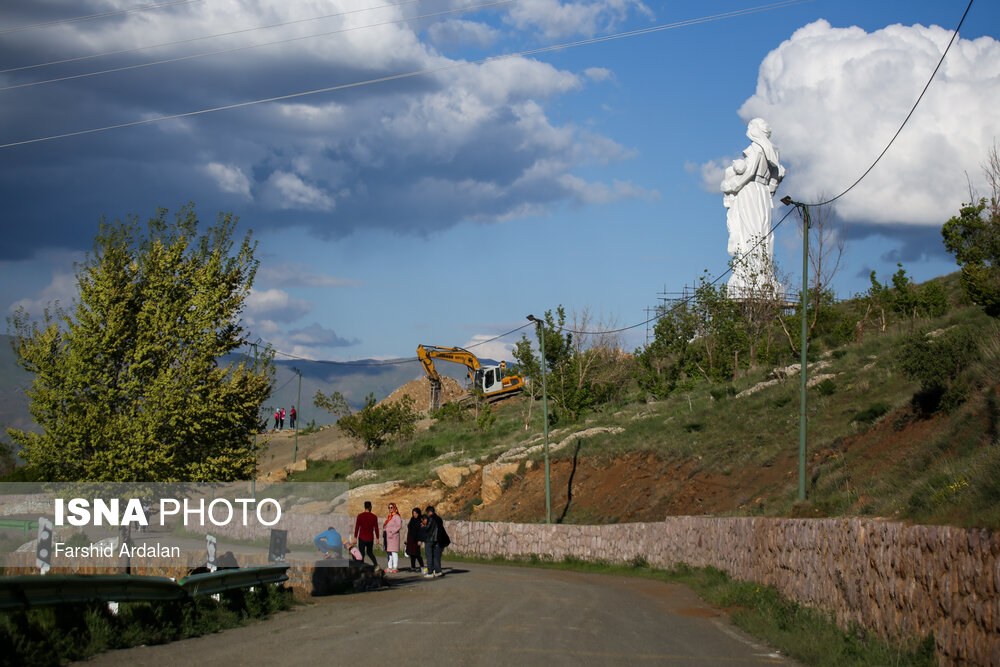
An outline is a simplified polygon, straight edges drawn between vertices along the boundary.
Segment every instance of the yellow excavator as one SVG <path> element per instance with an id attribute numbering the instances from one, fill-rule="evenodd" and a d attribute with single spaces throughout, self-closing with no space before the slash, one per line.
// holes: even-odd
<path id="1" fill-rule="evenodd" d="M 457 347 L 443 347 L 428 345 L 417 345 L 417 355 L 423 366 L 431 385 L 431 409 L 440 408 L 441 378 L 434 366 L 434 359 L 449 361 L 465 365 L 473 388 L 480 390 L 488 400 L 494 401 L 511 396 L 522 391 L 524 387 L 524 378 L 519 375 L 505 376 L 506 365 L 503 361 L 498 365 L 483 365 L 475 355 L 467 350 Z"/>

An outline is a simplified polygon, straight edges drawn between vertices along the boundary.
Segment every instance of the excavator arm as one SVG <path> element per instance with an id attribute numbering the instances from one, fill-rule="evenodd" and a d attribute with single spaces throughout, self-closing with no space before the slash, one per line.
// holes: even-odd
<path id="1" fill-rule="evenodd" d="M 485 370 L 489 376 L 497 378 L 491 392 L 481 387 L 488 398 L 495 400 L 519 392 L 523 389 L 523 379 L 519 376 L 501 377 L 505 364 L 495 368 L 491 367 L 484 368 L 478 358 L 472 353 L 462 348 L 456 347 L 443 347 L 428 345 L 417 345 L 417 355 L 429 379 L 431 386 L 431 408 L 436 409 L 440 406 L 440 393 L 442 380 L 434 365 L 434 360 L 439 359 L 461 364 L 466 366 L 469 379 L 473 384 L 477 384 L 477 379 L 480 371 Z"/>

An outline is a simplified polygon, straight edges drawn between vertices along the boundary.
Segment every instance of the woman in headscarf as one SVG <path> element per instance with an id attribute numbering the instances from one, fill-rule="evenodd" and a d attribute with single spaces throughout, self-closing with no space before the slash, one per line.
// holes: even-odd
<path id="1" fill-rule="evenodd" d="M 421 539 L 420 535 L 422 514 L 419 507 L 412 509 L 411 517 L 407 525 L 406 548 L 406 553 L 410 558 L 411 562 L 410 571 L 416 571 L 418 562 L 421 570 L 424 570 L 424 561 L 421 554 L 421 549 L 420 545 Z"/>
<path id="2" fill-rule="evenodd" d="M 392 573 L 398 572 L 398 554 L 400 547 L 400 533 L 402 526 L 402 521 L 395 503 L 389 503 L 388 508 L 388 515 L 383 525 L 383 532 L 385 539 L 385 546 L 388 557 L 388 562 L 386 571 Z"/>

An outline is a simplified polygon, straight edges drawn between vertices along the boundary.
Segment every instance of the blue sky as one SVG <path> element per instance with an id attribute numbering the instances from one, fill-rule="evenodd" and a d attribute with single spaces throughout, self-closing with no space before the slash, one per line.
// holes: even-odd
<path id="1" fill-rule="evenodd" d="M 464 346 L 507 331 L 559 304 L 592 324 L 628 326 L 642 321 L 662 290 L 673 291 L 727 267 L 725 213 L 718 187 L 722 167 L 746 146 L 746 122 L 757 115 L 769 121 L 789 175 L 778 192 L 803 200 L 840 192 L 869 166 L 911 108 L 968 2 L 866 2 L 823 0 L 776 6 L 737 1 L 521 0 L 467 11 L 477 0 L 196 1 L 164 8 L 20 30 L 20 26 L 147 5 L 131 1 L 44 2 L 13 0 L 0 9 L 0 70 L 344 12 L 355 12 L 281 27 L 0 74 L 0 141 L 5 144 L 341 85 L 757 7 L 759 12 L 552 52 L 446 69 L 431 74 L 208 114 L 0 149 L 1 226 L 0 309 L 38 312 L 51 299 L 73 299 L 72 266 L 89 248 L 100 217 L 149 216 L 160 206 L 175 209 L 192 200 L 206 223 L 231 210 L 258 239 L 261 269 L 244 318 L 250 330 L 280 350 L 317 360 L 412 356 L 418 343 Z M 968 183 L 984 191 L 980 165 L 996 136 L 1000 89 L 1000 5 L 977 0 L 943 68 L 894 148 L 864 182 L 836 205 L 848 241 L 834 288 L 841 297 L 865 290 L 871 269 L 886 277 L 900 261 L 918 281 L 955 270 L 940 242 L 939 226 L 968 198 Z M 801 267 L 799 236 L 790 219 L 776 234 L 776 259 L 794 285 Z M 28 86 L 23 84 L 178 57 L 178 62 Z M 341 33 L 199 58 L 195 54 L 346 29 Z M 481 355 L 500 359 L 517 335 L 477 348 Z M 628 350 L 644 342 L 645 327 L 637 327 L 621 341 Z M 432 13 L 437 17 L 392 23 Z"/>

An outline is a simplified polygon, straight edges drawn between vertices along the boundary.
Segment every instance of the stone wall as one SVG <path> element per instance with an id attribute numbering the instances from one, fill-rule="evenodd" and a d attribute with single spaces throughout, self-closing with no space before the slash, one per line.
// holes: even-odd
<path id="1" fill-rule="evenodd" d="M 842 627 L 853 622 L 876 631 L 883 637 L 924 636 L 933 631 L 943 664 L 1000 665 L 1000 538 L 984 531 L 938 526 L 910 526 L 899 523 L 864 519 L 800 519 L 672 517 L 663 522 L 586 526 L 493 523 L 450 521 L 446 525 L 452 540 L 451 551 L 472 556 L 515 557 L 538 553 L 559 560 L 569 556 L 586 560 L 625 562 L 641 556 L 652 566 L 664 568 L 683 562 L 693 566 L 714 566 L 736 578 L 771 585 L 792 600 L 831 612 Z"/>

